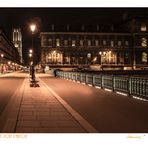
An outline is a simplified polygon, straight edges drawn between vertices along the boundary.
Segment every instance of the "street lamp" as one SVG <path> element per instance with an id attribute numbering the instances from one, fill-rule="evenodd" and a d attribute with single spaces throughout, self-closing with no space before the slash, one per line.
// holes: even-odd
<path id="1" fill-rule="evenodd" d="M 100 51 L 99 54 L 101 57 L 101 69 L 103 70 L 102 62 L 103 58 L 104 55 L 105 57 L 106 53 L 105 51 L 103 52 Z"/>
<path id="2" fill-rule="evenodd" d="M 1 54 L 1 58 L 5 57 L 4 56 L 4 54 Z"/>
<path id="3" fill-rule="evenodd" d="M 29 53 L 33 53 L 32 48 L 31 50 L 30 48 Z"/>
<path id="4" fill-rule="evenodd" d="M 3 73 L 3 71 L 2 60 L 4 56 L 4 54 L 1 54 L 1 64 L 0 62 L 1 66 L 1 73 Z"/>
<path id="5" fill-rule="evenodd" d="M 34 53 L 33 42 L 33 35 L 36 29 L 36 25 L 35 24 L 31 24 L 30 27 L 30 29 L 32 33 L 32 49 L 29 50 L 29 57 L 31 58 L 32 57 L 32 64 L 30 66 L 30 70 L 31 74 L 32 82 L 35 82 L 35 76 L 34 63 L 34 56 L 32 56 L 32 52 L 33 53 Z"/>
<path id="6" fill-rule="evenodd" d="M 8 61 L 8 65 L 12 64 L 10 63 L 12 62 Z"/>
<path id="7" fill-rule="evenodd" d="M 29 57 L 31 58 L 32 57 L 32 53 L 29 53 Z"/>
<path id="8" fill-rule="evenodd" d="M 102 68 L 102 52 L 101 51 L 99 52 L 100 58 L 101 63 L 100 61 L 101 64 L 101 70 Z"/>
<path id="9" fill-rule="evenodd" d="M 4 54 L 1 54 L 1 63 L 2 65 L 2 60 L 4 56 Z"/>
<path id="10" fill-rule="evenodd" d="M 30 27 L 30 28 L 33 33 L 36 29 L 36 25 L 35 24 L 31 24 Z"/>

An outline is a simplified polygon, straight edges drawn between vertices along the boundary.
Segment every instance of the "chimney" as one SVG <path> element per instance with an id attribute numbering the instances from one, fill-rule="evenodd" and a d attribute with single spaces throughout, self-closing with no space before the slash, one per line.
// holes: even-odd
<path id="1" fill-rule="evenodd" d="M 51 25 L 52 31 L 56 30 L 55 29 L 55 28 L 54 24 Z"/>
<path id="2" fill-rule="evenodd" d="M 97 27 L 96 28 L 98 32 L 100 28 L 98 24 L 97 23 Z"/>
<path id="3" fill-rule="evenodd" d="M 86 30 L 85 29 L 84 23 L 81 27 L 82 31 Z"/>
<path id="4" fill-rule="evenodd" d="M 123 21 L 128 19 L 128 13 L 126 12 L 124 12 L 122 16 Z"/>
<path id="5" fill-rule="evenodd" d="M 67 26 L 67 31 L 69 31 L 69 27 L 70 28 L 68 23 Z"/>

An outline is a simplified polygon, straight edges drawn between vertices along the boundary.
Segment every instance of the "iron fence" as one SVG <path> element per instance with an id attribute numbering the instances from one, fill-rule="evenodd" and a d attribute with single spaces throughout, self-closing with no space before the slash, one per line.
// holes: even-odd
<path id="1" fill-rule="evenodd" d="M 148 99 L 148 78 L 139 77 L 129 76 L 125 76 L 103 75 L 96 75 L 84 73 L 76 72 L 70 72 L 58 71 L 57 74 L 58 77 L 63 78 L 74 80 L 83 83 L 88 84 L 93 86 L 97 86 L 101 88 L 105 88 L 109 89 L 113 91 L 117 91 L 125 93 L 129 95 L 140 97 Z"/>

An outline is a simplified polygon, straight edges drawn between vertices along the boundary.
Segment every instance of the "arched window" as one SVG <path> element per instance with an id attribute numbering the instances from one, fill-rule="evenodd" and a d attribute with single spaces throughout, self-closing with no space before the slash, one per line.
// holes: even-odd
<path id="1" fill-rule="evenodd" d="M 60 39 L 56 39 L 56 46 L 60 46 Z"/>
<path id="2" fill-rule="evenodd" d="M 142 47 L 146 47 L 147 45 L 147 39 L 146 38 L 142 38 L 141 41 L 141 45 Z"/>
<path id="3" fill-rule="evenodd" d="M 91 53 L 88 53 L 87 56 L 89 58 L 91 58 Z"/>
<path id="4" fill-rule="evenodd" d="M 146 24 L 147 23 L 142 23 L 141 26 L 141 31 L 147 31 Z"/>
<path id="5" fill-rule="evenodd" d="M 146 52 L 142 52 L 142 62 L 147 63 L 147 56 L 148 56 Z"/>
<path id="6" fill-rule="evenodd" d="M 72 40 L 72 46 L 76 46 L 76 41 L 74 40 Z"/>

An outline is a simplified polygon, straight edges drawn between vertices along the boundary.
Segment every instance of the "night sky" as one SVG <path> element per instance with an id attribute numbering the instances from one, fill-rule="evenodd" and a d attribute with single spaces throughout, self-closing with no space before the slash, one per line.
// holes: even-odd
<path id="1" fill-rule="evenodd" d="M 20 27 L 22 31 L 23 41 L 23 47 L 24 55 L 31 46 L 31 33 L 29 29 L 29 25 L 32 21 L 33 22 L 37 23 L 38 27 L 38 31 L 35 36 L 36 48 L 39 49 L 40 42 L 39 37 L 39 33 L 42 31 L 49 31 L 50 29 L 51 24 L 59 25 L 64 25 L 68 24 L 72 25 L 91 24 L 110 24 L 114 23 L 115 24 L 121 22 L 123 18 L 123 13 L 127 13 L 132 16 L 137 15 L 147 14 L 148 16 L 148 9 L 140 8 L 131 8 L 133 9 L 127 8 L 77 8 L 0 8 L 0 27 L 2 27 L 5 31 L 9 38 L 12 39 L 12 28 L 19 27 Z"/>

